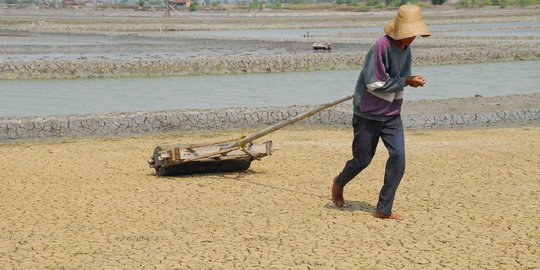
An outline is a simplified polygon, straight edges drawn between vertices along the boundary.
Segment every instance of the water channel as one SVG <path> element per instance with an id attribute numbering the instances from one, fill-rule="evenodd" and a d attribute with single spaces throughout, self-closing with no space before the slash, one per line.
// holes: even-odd
<path id="1" fill-rule="evenodd" d="M 310 104 L 320 104 L 352 93 L 359 71 L 355 70 L 341 70 L 337 71 L 324 71 L 248 74 L 131 78 L 89 79 L 17 80 L 0 80 L 0 116 L 36 116 L 141 111 L 153 111 L 179 109 L 282 106 Z M 405 99 L 436 99 L 479 95 L 488 96 L 540 92 L 540 61 L 515 61 L 478 64 L 426 66 L 413 67 L 413 73 L 427 76 L 427 85 L 423 88 L 406 88 Z"/>

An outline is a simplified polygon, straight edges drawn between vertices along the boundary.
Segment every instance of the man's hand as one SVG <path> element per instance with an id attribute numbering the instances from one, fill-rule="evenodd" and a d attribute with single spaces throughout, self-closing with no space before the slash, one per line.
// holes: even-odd
<path id="1" fill-rule="evenodd" d="M 424 77 L 419 75 L 414 75 L 416 76 L 410 76 L 406 78 L 406 84 L 413 87 L 419 87 L 417 86 L 423 87 L 426 82 L 425 78 Z"/>

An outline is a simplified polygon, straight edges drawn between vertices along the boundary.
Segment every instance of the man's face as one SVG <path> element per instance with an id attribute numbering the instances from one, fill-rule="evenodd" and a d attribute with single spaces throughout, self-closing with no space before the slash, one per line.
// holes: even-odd
<path id="1" fill-rule="evenodd" d="M 401 45 L 407 46 L 411 45 L 415 39 L 416 37 L 417 36 L 412 36 L 414 37 L 410 37 L 405 39 L 400 40 L 400 42 L 403 44 Z"/>

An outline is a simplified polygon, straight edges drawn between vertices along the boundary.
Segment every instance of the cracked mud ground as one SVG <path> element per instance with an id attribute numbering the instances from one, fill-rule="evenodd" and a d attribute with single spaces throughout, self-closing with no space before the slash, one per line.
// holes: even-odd
<path id="1" fill-rule="evenodd" d="M 382 179 L 386 151 L 381 143 L 372 165 L 347 186 L 345 192 L 348 207 L 340 210 L 332 206 L 329 195 L 331 180 L 350 156 L 351 129 L 293 127 L 278 131 L 268 136 L 279 149 L 274 155 L 253 163 L 247 172 L 164 178 L 155 176 L 145 162 L 158 144 L 207 142 L 237 136 L 242 132 L 208 132 L 116 138 L 101 138 L 2 144 L 0 150 L 0 267 L 4 269 L 484 269 L 538 269 L 540 246 L 540 181 L 539 177 L 540 129 L 537 125 L 507 128 L 437 130 L 411 130 L 406 132 L 408 168 L 397 195 L 394 211 L 406 216 L 403 222 L 376 219 L 372 217 Z"/>

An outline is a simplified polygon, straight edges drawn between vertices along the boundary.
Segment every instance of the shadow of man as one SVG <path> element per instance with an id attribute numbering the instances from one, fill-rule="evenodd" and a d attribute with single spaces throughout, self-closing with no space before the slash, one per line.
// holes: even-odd
<path id="1" fill-rule="evenodd" d="M 362 211 L 368 213 L 374 214 L 377 208 L 369 203 L 361 201 L 348 201 L 350 200 L 346 201 L 346 205 L 343 207 L 338 207 L 332 203 L 327 203 L 324 207 L 331 209 L 336 209 L 342 211 L 351 212 Z"/>

